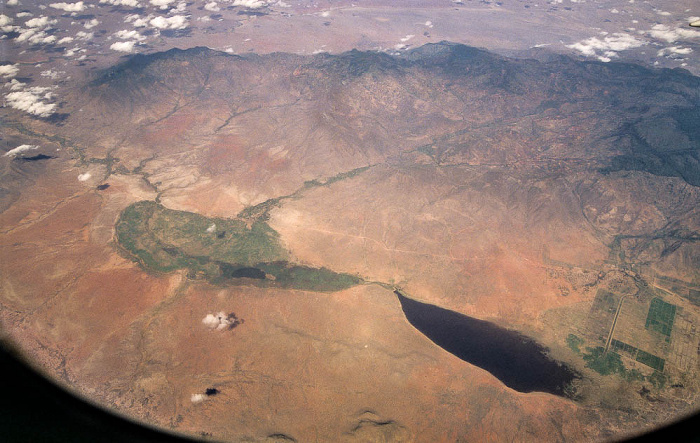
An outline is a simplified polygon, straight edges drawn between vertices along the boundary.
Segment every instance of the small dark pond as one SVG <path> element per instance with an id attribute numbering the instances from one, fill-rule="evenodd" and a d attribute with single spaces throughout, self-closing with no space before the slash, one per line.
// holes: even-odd
<path id="1" fill-rule="evenodd" d="M 561 396 L 571 396 L 573 392 L 569 387 L 572 381 L 581 376 L 567 366 L 551 359 L 546 354 L 546 349 L 532 339 L 517 332 L 506 329 L 489 322 L 477 319 L 452 311 L 412 300 L 395 291 L 406 317 L 411 324 L 436 344 L 464 361 L 484 369 L 492 374 L 507 386 L 519 392 L 545 392 Z"/>
<path id="2" fill-rule="evenodd" d="M 29 162 L 45 160 L 54 158 L 54 157 L 47 155 L 43 154 L 39 154 L 37 155 L 25 157 L 19 157 L 20 160 L 25 162 Z"/>
<path id="3" fill-rule="evenodd" d="M 233 265 L 222 263 L 220 266 L 221 273 L 223 278 L 242 278 L 265 279 L 266 277 L 266 273 L 260 269 L 253 267 L 237 267 Z"/>
<path id="4" fill-rule="evenodd" d="M 179 254 L 179 250 L 177 248 L 171 247 L 163 247 L 162 250 L 171 256 L 176 256 Z"/>

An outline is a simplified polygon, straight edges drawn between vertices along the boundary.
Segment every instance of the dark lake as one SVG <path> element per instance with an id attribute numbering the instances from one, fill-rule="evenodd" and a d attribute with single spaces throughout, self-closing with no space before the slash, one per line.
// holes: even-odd
<path id="1" fill-rule="evenodd" d="M 39 154 L 37 155 L 26 157 L 19 157 L 20 160 L 26 162 L 45 160 L 54 158 L 54 157 L 43 154 Z"/>
<path id="2" fill-rule="evenodd" d="M 266 277 L 266 273 L 260 269 L 252 267 L 238 267 L 225 263 L 220 264 L 220 268 L 222 275 L 222 277 L 231 279 L 236 278 L 242 278 L 265 279 Z"/>
<path id="3" fill-rule="evenodd" d="M 519 392 L 545 392 L 561 396 L 571 396 L 573 392 L 569 386 L 580 375 L 567 366 L 548 357 L 546 349 L 532 339 L 517 332 L 506 329 L 489 322 L 477 319 L 446 309 L 412 300 L 395 291 L 406 317 L 411 324 L 436 344 L 464 361 L 484 369 L 492 374 L 507 386 Z"/>

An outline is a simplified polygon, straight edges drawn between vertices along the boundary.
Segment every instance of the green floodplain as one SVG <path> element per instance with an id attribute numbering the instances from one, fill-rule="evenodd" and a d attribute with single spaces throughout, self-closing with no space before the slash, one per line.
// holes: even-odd
<path id="1" fill-rule="evenodd" d="M 202 278 L 219 285 L 234 284 L 243 281 L 261 286 L 326 292 L 342 290 L 361 283 L 361 279 L 352 275 L 334 272 L 325 268 L 317 268 L 296 264 L 290 261 L 289 253 L 281 245 L 278 233 L 265 222 L 266 217 L 237 219 L 210 218 L 194 213 L 168 209 L 153 201 L 142 201 L 132 204 L 123 210 L 116 225 L 116 239 L 118 244 L 133 259 L 148 271 L 164 273 L 185 269 L 191 278 Z"/>
<path id="2" fill-rule="evenodd" d="M 566 338 L 567 346 L 585 361 L 585 366 L 603 375 L 615 374 L 629 381 L 636 380 L 649 382 L 655 387 L 661 389 L 668 383 L 669 377 L 664 371 L 666 364 L 665 356 L 671 352 L 667 346 L 670 342 L 677 310 L 676 306 L 663 300 L 650 289 L 645 287 L 647 302 L 635 302 L 630 299 L 629 303 L 641 303 L 647 307 L 645 318 L 640 317 L 641 311 L 635 317 L 635 328 L 646 333 L 622 334 L 630 338 L 637 337 L 637 343 L 631 344 L 611 336 L 605 347 L 601 345 L 605 338 L 601 336 L 596 340 L 589 340 L 594 334 L 589 334 L 588 340 L 571 333 Z M 613 323 L 614 315 L 622 306 L 620 295 L 604 290 L 598 290 L 589 315 L 589 329 L 606 332 Z M 645 375 L 637 369 L 627 367 L 622 358 L 624 356 L 630 362 L 640 363 L 653 371 Z M 661 346 L 653 346 L 654 341 L 660 342 Z M 584 347 L 587 343 L 593 345 Z M 660 355 L 655 355 L 652 351 Z"/>

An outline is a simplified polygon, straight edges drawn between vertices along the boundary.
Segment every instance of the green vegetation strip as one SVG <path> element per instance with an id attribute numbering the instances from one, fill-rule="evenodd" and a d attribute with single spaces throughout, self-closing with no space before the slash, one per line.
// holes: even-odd
<path id="1" fill-rule="evenodd" d="M 645 380 L 645 376 L 636 369 L 628 370 L 623 363 L 620 355 L 616 352 L 604 352 L 604 348 L 599 346 L 594 348 L 586 348 L 587 353 L 583 354 L 583 358 L 586 362 L 586 367 L 590 368 L 602 375 L 609 375 L 616 374 L 629 381 L 636 380 Z"/>
<path id="2" fill-rule="evenodd" d="M 596 294 L 593 306 L 591 311 L 597 311 L 605 313 L 609 313 L 614 314 L 617 309 L 619 301 L 619 296 L 611 292 L 605 290 L 599 289 Z"/>
<path id="3" fill-rule="evenodd" d="M 155 202 L 145 201 L 132 204 L 122 212 L 116 226 L 116 237 L 119 245 L 147 270 L 165 273 L 180 269 L 187 269 L 192 276 L 203 278 L 217 284 L 234 283 L 247 276 L 246 281 L 263 286 L 318 291 L 338 291 L 360 283 L 360 278 L 347 274 L 337 273 L 325 268 L 314 268 L 288 262 L 289 253 L 281 246 L 278 233 L 262 220 L 252 220 L 210 218 L 190 212 L 170 210 Z"/>
<path id="4" fill-rule="evenodd" d="M 636 358 L 637 353 L 639 349 L 635 347 L 621 341 L 612 338 L 611 344 L 614 351 L 621 351 L 627 354 L 632 358 Z"/>
<path id="5" fill-rule="evenodd" d="M 628 355 L 629 357 L 658 371 L 663 371 L 665 364 L 665 360 L 657 356 L 637 348 L 621 341 L 613 339 L 611 344 L 614 351 L 621 351 Z"/>
<path id="6" fill-rule="evenodd" d="M 676 313 L 676 306 L 672 304 L 668 303 L 657 297 L 652 299 L 645 325 L 646 329 L 658 332 L 670 338 Z"/>
<path id="7" fill-rule="evenodd" d="M 602 375 L 617 375 L 629 381 L 647 381 L 657 388 L 662 389 L 668 380 L 668 378 L 663 372 L 665 360 L 662 359 L 623 342 L 612 339 L 612 350 L 606 353 L 602 346 L 594 347 L 587 347 L 583 353 L 581 347 L 585 341 L 581 338 L 573 334 L 569 334 L 566 339 L 567 346 L 577 354 L 582 356 L 586 367 L 592 369 Z M 648 366 L 655 370 L 651 375 L 645 376 L 639 371 L 635 369 L 627 369 L 624 364 L 618 350 L 623 352 L 635 360 Z"/>
<path id="8" fill-rule="evenodd" d="M 324 180 L 315 179 L 304 182 L 303 186 L 291 194 L 283 196 L 272 198 L 253 206 L 248 207 L 242 210 L 238 215 L 239 219 L 248 221 L 252 220 L 259 221 L 267 221 L 269 218 L 269 212 L 276 207 L 280 206 L 283 200 L 299 197 L 305 192 L 314 188 L 328 186 L 339 181 L 355 177 L 371 168 L 373 166 L 367 166 L 340 173 Z"/>
<path id="9" fill-rule="evenodd" d="M 566 339 L 567 344 L 569 348 L 577 354 L 581 354 L 581 350 L 580 347 L 584 342 L 584 340 L 574 334 L 569 334 Z"/>
<path id="10" fill-rule="evenodd" d="M 636 361 L 640 362 L 658 371 L 663 372 L 665 364 L 665 360 L 659 357 L 641 350 L 639 350 L 637 354 Z"/>

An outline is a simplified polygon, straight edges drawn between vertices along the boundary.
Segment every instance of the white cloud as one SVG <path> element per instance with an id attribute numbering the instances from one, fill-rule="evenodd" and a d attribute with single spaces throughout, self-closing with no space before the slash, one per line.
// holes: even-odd
<path id="1" fill-rule="evenodd" d="M 213 2 L 206 3 L 204 7 L 205 10 L 213 12 L 217 12 L 221 10 L 220 9 L 218 5 L 215 1 L 211 1 Z"/>
<path id="2" fill-rule="evenodd" d="M 406 42 L 412 39 L 412 38 L 416 36 L 414 35 L 409 34 L 399 40 L 402 42 Z"/>
<path id="3" fill-rule="evenodd" d="M 24 89 L 26 85 L 13 79 L 13 83 L 11 83 L 11 88 L 14 92 L 9 93 L 5 97 L 6 104 L 13 108 L 24 111 L 30 114 L 40 117 L 48 117 L 55 113 L 56 103 L 48 103 L 52 98 L 51 88 L 45 87 L 32 87 Z"/>
<path id="4" fill-rule="evenodd" d="M 79 181 L 83 182 L 88 180 L 91 178 L 91 174 L 88 172 L 80 174 L 77 177 Z"/>
<path id="5" fill-rule="evenodd" d="M 35 34 L 38 32 L 34 29 L 29 28 L 31 29 L 22 29 L 18 31 L 19 33 L 15 40 L 18 42 L 22 42 L 26 41 Z"/>
<path id="6" fill-rule="evenodd" d="M 433 27 L 433 23 L 430 21 L 426 21 L 424 25 L 425 26 L 429 28 L 432 28 Z"/>
<path id="7" fill-rule="evenodd" d="M 51 70 L 46 70 L 41 72 L 40 75 L 47 78 L 54 79 L 54 80 L 58 78 L 63 74 L 66 72 L 53 70 L 49 69 Z"/>
<path id="8" fill-rule="evenodd" d="M 120 39 L 142 41 L 146 40 L 146 37 L 142 35 L 136 30 L 121 30 L 113 34 L 116 37 Z"/>
<path id="9" fill-rule="evenodd" d="M 78 53 L 79 52 L 85 52 L 86 50 L 79 47 L 75 47 L 71 49 L 66 49 L 64 55 L 67 57 L 72 57 Z"/>
<path id="10" fill-rule="evenodd" d="M 211 224 L 206 230 L 207 233 L 212 233 L 216 231 L 216 224 Z"/>
<path id="11" fill-rule="evenodd" d="M 148 16 L 148 17 L 138 19 L 133 22 L 133 26 L 138 28 L 139 27 L 147 27 L 148 25 L 149 20 L 153 17 L 152 16 Z"/>
<path id="12" fill-rule="evenodd" d="M 267 6 L 268 1 L 264 0 L 234 0 L 232 4 L 234 6 L 241 6 L 253 9 L 261 8 Z"/>
<path id="13" fill-rule="evenodd" d="M 9 17 L 5 15 L 0 14 L 0 31 L 5 32 L 10 32 L 15 31 L 19 29 L 19 26 L 14 26 L 9 23 L 12 23 L 12 18 Z"/>
<path id="14" fill-rule="evenodd" d="M 74 39 L 73 37 L 67 36 L 62 38 L 56 43 L 60 44 L 64 44 L 72 42 Z"/>
<path id="15" fill-rule="evenodd" d="M 16 79 L 12 79 L 10 82 L 5 84 L 4 87 L 8 87 L 13 91 L 19 90 L 23 89 L 26 85 L 25 83 L 20 82 Z"/>
<path id="16" fill-rule="evenodd" d="M 568 48 L 581 52 L 584 56 L 597 56 L 597 51 L 607 52 L 608 51 L 621 51 L 645 45 L 645 41 L 638 39 L 628 34 L 620 33 L 613 33 L 602 38 L 592 37 L 575 43 L 571 45 L 567 45 Z M 601 60 L 605 62 L 610 60 Z"/>
<path id="17" fill-rule="evenodd" d="M 664 16 L 670 16 L 671 14 L 672 13 L 660 10 L 656 10 L 657 14 Z"/>
<path id="18" fill-rule="evenodd" d="M 135 44 L 137 42 L 133 41 L 124 41 L 120 42 L 116 42 L 111 45 L 110 44 L 110 49 L 121 52 L 132 52 Z"/>
<path id="19" fill-rule="evenodd" d="M 168 18 L 162 16 L 158 16 L 150 20 L 149 23 L 152 26 L 159 29 L 183 29 L 188 26 L 187 17 L 180 15 L 176 15 Z"/>
<path id="20" fill-rule="evenodd" d="M 14 39 L 21 43 L 22 42 L 26 42 L 26 41 L 30 39 L 28 38 L 36 34 L 36 30 L 32 29 L 19 29 L 19 35 Z"/>
<path id="21" fill-rule="evenodd" d="M 48 34 L 44 31 L 37 31 L 34 27 L 29 29 L 24 29 L 19 31 L 19 36 L 15 40 L 18 42 L 28 42 L 32 44 L 51 44 L 56 41 L 56 37 Z"/>
<path id="22" fill-rule="evenodd" d="M 207 314 L 203 320 L 202 319 L 202 323 L 208 327 L 208 328 L 213 329 L 217 328 L 220 324 L 219 317 L 213 314 Z"/>
<path id="23" fill-rule="evenodd" d="M 666 42 L 671 43 L 680 40 L 695 38 L 700 37 L 700 31 L 692 29 L 679 28 L 673 29 L 666 25 L 658 24 L 653 26 L 651 30 L 648 32 L 651 37 L 666 41 Z"/>
<path id="24" fill-rule="evenodd" d="M 139 0 L 100 0 L 99 3 L 101 4 L 105 4 L 113 6 L 123 6 L 132 7 L 134 8 L 141 7 L 141 4 L 137 1 Z"/>
<path id="25" fill-rule="evenodd" d="M 39 148 L 39 146 L 35 145 L 30 145 L 24 144 L 12 149 L 4 154 L 5 157 L 13 157 L 23 153 L 31 150 L 35 150 Z"/>
<path id="26" fill-rule="evenodd" d="M 19 71 L 19 67 L 15 64 L 16 65 L 0 65 L 0 75 L 6 78 L 11 78 L 15 76 L 16 76 Z"/>
<path id="27" fill-rule="evenodd" d="M 671 55 L 675 54 L 682 55 L 687 55 L 693 52 L 693 48 L 684 48 L 676 46 L 672 46 L 672 47 L 663 48 L 657 52 L 657 56 L 663 56 L 667 54 Z"/>
<path id="28" fill-rule="evenodd" d="M 91 29 L 95 27 L 100 24 L 99 20 L 98 20 L 94 18 L 84 23 L 84 28 L 87 29 Z"/>
<path id="29" fill-rule="evenodd" d="M 83 1 L 80 1 L 76 3 L 68 3 L 64 2 L 48 4 L 52 8 L 62 10 L 66 12 L 80 12 L 85 10 L 85 6 Z"/>
<path id="30" fill-rule="evenodd" d="M 208 314 L 201 322 L 210 329 L 220 330 L 229 329 L 237 324 L 237 317 L 233 314 L 228 315 L 224 312 L 220 312 L 216 314 Z"/>
<path id="31" fill-rule="evenodd" d="M 26 12 L 21 12 L 16 14 L 16 17 L 21 18 L 25 17 L 29 17 L 33 16 L 33 14 L 25 11 Z"/>
<path id="32" fill-rule="evenodd" d="M 92 32 L 78 31 L 75 35 L 76 38 L 80 40 L 88 41 L 92 39 L 93 39 L 94 35 Z"/>
<path id="33" fill-rule="evenodd" d="M 145 17 L 141 17 L 137 14 L 132 14 L 126 16 L 124 20 L 127 23 L 131 23 L 135 27 L 147 27 L 149 21 L 153 18 L 153 14 Z"/>
<path id="34" fill-rule="evenodd" d="M 7 6 L 15 6 L 19 5 L 19 1 L 17 0 L 8 0 L 6 3 Z"/>
<path id="35" fill-rule="evenodd" d="M 177 0 L 150 0 L 150 4 L 153 6 L 159 7 L 161 9 L 168 9 L 170 4 L 174 3 Z"/>
<path id="36" fill-rule="evenodd" d="M 13 22 L 13 18 L 3 14 L 0 14 L 0 27 L 3 27 L 9 25 Z"/>
<path id="37" fill-rule="evenodd" d="M 198 403 L 203 401 L 207 397 L 203 394 L 199 393 L 195 394 L 192 394 L 191 397 L 191 402 L 194 403 Z"/>
<path id="38" fill-rule="evenodd" d="M 57 20 L 48 18 L 47 16 L 40 16 L 42 17 L 33 18 L 27 21 L 24 25 L 30 28 L 39 28 L 58 23 Z"/>

